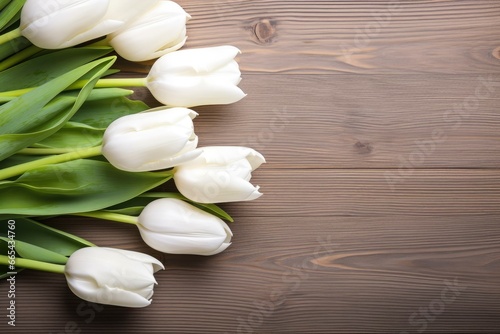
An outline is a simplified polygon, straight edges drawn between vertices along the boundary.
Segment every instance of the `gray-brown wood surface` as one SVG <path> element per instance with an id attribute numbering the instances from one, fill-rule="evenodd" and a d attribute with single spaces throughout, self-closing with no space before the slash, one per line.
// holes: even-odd
<path id="1" fill-rule="evenodd" d="M 254 173 L 253 182 L 261 186 L 264 196 L 255 201 L 221 205 L 235 218 L 233 244 L 222 254 L 212 257 L 164 255 L 147 248 L 133 226 L 87 219 L 61 218 L 51 221 L 51 225 L 85 237 L 96 244 L 146 252 L 161 259 L 167 270 L 158 273 L 153 305 L 141 310 L 89 304 L 72 295 L 61 275 L 27 271 L 16 276 L 17 327 L 7 327 L 7 282 L 0 283 L 2 333 L 459 333 L 500 333 L 500 0 L 320 0 L 178 0 L 193 18 L 188 25 L 189 40 L 185 48 L 230 44 L 243 50 L 239 60 L 243 75 L 241 86 L 249 96 L 234 105 L 193 108 L 201 115 L 194 121 L 201 145 L 246 145 L 264 153 L 268 162 Z M 147 73 L 150 63 L 138 65 L 122 62 L 123 71 L 139 77 Z M 157 105 L 147 91 L 138 89 L 135 97 Z"/>

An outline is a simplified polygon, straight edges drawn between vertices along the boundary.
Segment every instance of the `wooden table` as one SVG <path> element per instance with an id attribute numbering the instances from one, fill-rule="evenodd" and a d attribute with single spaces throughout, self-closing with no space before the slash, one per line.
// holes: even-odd
<path id="1" fill-rule="evenodd" d="M 262 152 L 269 162 L 254 173 L 254 180 L 266 195 L 256 201 L 222 205 L 235 219 L 233 244 L 225 253 L 212 257 L 162 255 L 146 247 L 134 227 L 85 219 L 59 219 L 51 225 L 68 230 L 101 245 L 143 251 L 160 258 L 168 269 L 158 274 L 153 304 L 142 310 L 87 304 L 71 294 L 62 276 L 27 271 L 17 276 L 17 328 L 7 327 L 5 315 L 0 325 L 1 333 L 485 333 L 500 332 L 500 2 L 496 0 L 355 0 L 351 1 L 265 0 L 178 0 L 193 17 L 188 26 L 189 41 L 185 48 L 230 44 L 241 48 L 242 87 L 249 96 L 234 105 L 194 108 L 201 115 L 194 121 L 201 145 L 248 145 Z M 149 66 L 123 64 L 124 70 L 144 74 Z M 138 90 L 135 97 L 156 104 L 146 91 Z M 2 295 L 6 295 L 7 284 L 1 283 Z"/>

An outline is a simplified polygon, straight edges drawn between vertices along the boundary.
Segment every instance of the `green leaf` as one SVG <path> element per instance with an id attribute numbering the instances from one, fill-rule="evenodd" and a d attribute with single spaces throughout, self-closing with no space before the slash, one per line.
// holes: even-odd
<path id="1" fill-rule="evenodd" d="M 28 155 L 19 154 L 15 154 L 4 160 L 0 161 L 0 169 L 6 168 L 9 167 L 28 162 L 35 160 L 40 158 L 40 156 Z"/>
<path id="2" fill-rule="evenodd" d="M 17 243 L 20 241 L 49 251 L 48 256 L 54 256 L 49 254 L 51 253 L 55 253 L 65 257 L 69 256 L 75 251 L 84 247 L 95 246 L 95 245 L 84 239 L 27 218 L 15 218 L 15 231 L 16 249 L 19 250 Z M 1 231 L 7 231 L 7 224 L 8 220 L 2 220 L 0 224 L 2 227 Z M 22 257 L 37 260 L 35 257 L 28 256 L 20 251 L 19 253 Z M 46 262 L 56 263 L 56 262 L 40 259 L 38 260 Z M 64 260 L 61 257 L 57 257 L 59 262 Z M 0 235 L 7 236 L 7 233 L 0 233 Z"/>
<path id="3" fill-rule="evenodd" d="M 5 59 L 18 52 L 26 48 L 31 45 L 32 45 L 30 41 L 23 37 L 19 37 L 7 43 L 1 44 L 0 45 L 0 60 L 1 60 Z"/>
<path id="4" fill-rule="evenodd" d="M 82 47 L 78 48 L 71 48 L 55 51 L 33 58 L 1 72 L 2 78 L 0 82 L 0 91 L 3 92 L 27 88 L 31 88 L 39 86 L 63 75 L 83 65 L 100 58 L 111 52 L 113 49 L 109 47 Z"/>
<path id="5" fill-rule="evenodd" d="M 15 228 L 10 231 L 16 233 L 11 235 L 15 241 L 15 250 L 18 257 L 55 264 L 65 264 L 68 258 L 72 253 L 81 248 L 95 246 L 95 245 L 82 238 L 48 226 L 27 218 L 16 218 L 13 225 Z M 13 219 L 0 221 L 1 232 L 0 235 L 0 255 L 7 255 L 9 250 L 8 245 L 9 238 L 8 229 L 8 221 Z M 9 276 L 7 275 L 11 270 L 6 266 L 0 265 L 0 279 Z M 23 270 L 20 268 L 15 268 L 18 273 Z"/>
<path id="6" fill-rule="evenodd" d="M 132 216 L 139 216 L 145 207 L 146 206 L 132 206 L 134 207 L 129 207 L 113 209 L 108 209 L 102 211 L 120 214 Z"/>
<path id="7" fill-rule="evenodd" d="M 216 205 L 214 204 L 208 204 L 189 201 L 191 204 L 199 208 L 200 209 L 212 214 L 222 219 L 226 220 L 230 222 L 234 222 L 233 218 L 226 212 Z"/>
<path id="8" fill-rule="evenodd" d="M 82 106 L 80 110 L 85 110 L 85 105 L 90 102 L 104 100 L 112 100 L 117 99 L 131 95 L 133 92 L 132 90 L 120 88 L 94 88 L 85 102 Z M 107 75 L 108 70 L 104 75 Z M 106 103 L 108 102 L 103 102 Z"/>
<path id="9" fill-rule="evenodd" d="M 0 10 L 3 10 L 11 1 L 12 0 L 0 0 Z M 3 13 L 0 13 L 0 17 L 2 14 Z"/>
<path id="10" fill-rule="evenodd" d="M 117 57 L 107 57 L 79 67 L 5 104 L 0 107 L 0 160 L 14 154 L 18 151 L 46 138 L 60 129 L 79 109 L 91 92 L 93 87 L 102 74 L 112 65 Z M 91 78 L 78 94 L 74 101 L 70 93 L 57 95 L 80 77 L 91 74 Z"/>
<path id="11" fill-rule="evenodd" d="M 167 192 L 146 192 L 133 199 L 105 209 L 104 211 L 122 214 L 137 216 L 141 213 L 145 206 L 154 200 L 161 198 L 173 198 L 183 200 L 200 209 L 222 219 L 232 222 L 234 221 L 231 216 L 215 204 L 205 204 L 192 201 L 185 197 L 179 193 Z"/>
<path id="12" fill-rule="evenodd" d="M 24 242 L 20 240 L 15 240 L 15 249 L 18 255 L 23 258 L 39 261 L 52 263 L 59 264 L 65 264 L 68 258 L 62 255 L 40 247 Z M 10 240 L 5 237 L 0 236 L 1 240 L 8 242 Z"/>
<path id="13" fill-rule="evenodd" d="M 3 31 L 7 31 L 9 30 L 18 28 L 20 25 L 21 11 L 19 11 L 11 18 L 9 22 L 7 22 L 2 30 Z"/>
<path id="14" fill-rule="evenodd" d="M 0 15 L 0 31 L 9 26 L 13 19 L 15 19 L 21 10 L 26 0 L 13 0 L 9 2 L 9 3 L 2 11 Z"/>
<path id="15" fill-rule="evenodd" d="M 82 159 L 63 163 L 40 167 L 25 173 L 14 181 L 0 181 L 0 215 L 47 216 L 100 210 L 129 200 L 169 180 L 172 176 L 171 172 L 127 172 L 116 169 L 110 163 L 89 159 Z"/>
<path id="16" fill-rule="evenodd" d="M 113 121 L 120 117 L 149 109 L 149 107 L 140 101 L 134 101 L 122 96 L 114 96 L 109 98 L 87 100 L 73 117 L 58 131 L 49 137 L 33 145 L 33 147 L 42 148 L 75 148 L 92 147 L 100 145 L 106 128 Z M 122 89 L 115 93 L 124 93 Z M 95 92 L 100 89 L 94 89 Z"/>
<path id="17" fill-rule="evenodd" d="M 81 148 L 98 146 L 101 144 L 104 133 L 105 130 L 94 128 L 85 124 L 73 122 L 69 121 L 62 128 L 52 135 L 33 145 L 31 147 L 44 148 Z"/>
<path id="18" fill-rule="evenodd" d="M 17 133 L 32 129 L 45 122 L 56 113 L 59 100 L 68 101 L 75 98 L 75 94 L 67 93 L 57 96 L 73 83 L 89 73 L 91 73 L 93 79 L 101 75 L 106 69 L 110 67 L 116 58 L 114 57 L 107 57 L 78 67 L 55 78 L 1 106 L 0 107 L 0 133 L 4 134 Z M 92 83 L 83 88 L 79 95 L 86 91 L 86 97 L 90 92 L 89 87 Z M 46 106 L 50 107 L 42 112 L 39 111 Z M 5 80 L 3 74 L 1 79 Z"/>
<path id="19" fill-rule="evenodd" d="M 0 280 L 3 280 L 4 278 L 8 278 L 12 275 L 9 273 L 8 267 L 3 265 L 0 265 Z M 25 269 L 20 268 L 16 268 L 16 270 L 17 274 L 24 270 Z M 3 242 L 4 241 L 0 242 L 3 243 Z"/>
<path id="20" fill-rule="evenodd" d="M 229 221 L 234 222 L 233 218 L 227 213 L 215 204 L 209 204 L 199 203 L 191 200 L 185 197 L 179 193 L 161 192 L 152 192 L 148 193 L 143 193 L 140 197 L 146 198 L 150 197 L 155 198 L 174 198 L 182 200 L 187 202 L 197 207 L 202 210 L 212 214 L 218 217 Z"/>
<path id="21" fill-rule="evenodd" d="M 4 280 L 3 279 L 10 276 L 7 273 L 11 271 L 6 265 L 0 265 L 0 279 Z M 7 255 L 8 253 L 8 243 L 0 239 L 0 255 Z"/>
<path id="22" fill-rule="evenodd" d="M 35 113 L 30 110 L 22 110 L 21 108 L 25 105 L 29 108 L 29 103 L 34 104 L 34 101 L 30 101 L 30 97 L 33 97 L 32 93 L 28 98 L 23 96 L 11 102 L 19 102 L 17 103 L 11 103 L 0 106 L 0 135 L 22 134 L 24 132 L 33 131 L 42 126 L 47 122 L 55 118 L 61 111 L 70 107 L 74 104 L 77 98 L 75 94 L 67 93 L 61 93 L 57 92 L 55 95 L 46 101 L 43 101 L 43 105 L 36 105 L 32 106 L 37 109 Z M 17 115 L 13 114 L 17 111 Z"/>
<path id="23" fill-rule="evenodd" d="M 72 121 L 86 124 L 95 128 L 106 129 L 111 122 L 123 116 L 138 113 L 149 109 L 149 106 L 142 101 L 134 100 L 124 97 L 117 97 L 115 98 L 105 99 L 97 101 L 89 101 L 84 104 L 71 120 Z"/>

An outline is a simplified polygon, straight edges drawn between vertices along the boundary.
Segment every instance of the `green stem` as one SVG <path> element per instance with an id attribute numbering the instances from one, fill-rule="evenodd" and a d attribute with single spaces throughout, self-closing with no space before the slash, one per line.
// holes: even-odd
<path id="1" fill-rule="evenodd" d="M 63 265 L 55 264 L 44 262 L 27 259 L 21 258 L 15 258 L 15 266 L 21 268 L 30 269 L 55 273 L 64 274 L 64 270 L 65 266 Z M 0 264 L 10 266 L 9 259 L 10 258 L 4 255 L 0 255 Z"/>
<path id="2" fill-rule="evenodd" d="M 96 82 L 94 88 L 108 88 L 131 87 L 145 87 L 147 82 L 145 78 L 117 78 L 115 79 L 101 79 Z M 28 92 L 32 90 L 37 87 L 32 87 L 23 89 L 1 92 L 0 93 L 0 102 L 7 102 Z M 66 88 L 65 90 L 69 90 L 80 89 L 89 82 L 87 80 L 79 80 L 74 83 Z"/>
<path id="3" fill-rule="evenodd" d="M 137 225 L 138 221 L 138 217 L 109 212 L 101 211 L 95 211 L 91 212 L 77 213 L 71 215 L 86 217 L 95 218 L 112 221 L 130 224 Z"/>
<path id="4" fill-rule="evenodd" d="M 73 152 L 77 149 L 75 148 L 26 148 L 17 152 L 18 154 L 29 155 L 56 155 L 69 153 Z"/>
<path id="5" fill-rule="evenodd" d="M 0 96 L 0 103 L 6 103 L 17 97 L 14 97 Z"/>
<path id="6" fill-rule="evenodd" d="M 2 71 L 7 69 L 15 65 L 20 63 L 26 59 L 34 55 L 42 50 L 42 49 L 33 45 L 29 47 L 0 62 L 0 71 Z"/>
<path id="7" fill-rule="evenodd" d="M 147 82 L 147 78 L 143 77 L 141 78 L 119 78 L 101 79 L 96 82 L 95 88 L 106 88 L 127 87 L 142 87 L 146 86 Z M 87 80 L 77 81 L 74 85 L 72 85 L 67 89 L 78 89 L 83 87 L 87 82 Z"/>
<path id="8" fill-rule="evenodd" d="M 20 27 L 18 28 L 13 30 L 2 35 L 0 35 L 0 44 L 3 44 L 8 42 L 14 39 L 22 36 L 21 30 Z"/>
<path id="9" fill-rule="evenodd" d="M 21 164 L 6 168 L 0 170 L 0 180 L 2 180 L 18 175 L 22 174 L 27 171 L 31 170 L 35 168 L 51 164 L 55 164 L 74 160 L 97 156 L 101 154 L 101 146 L 100 146 L 76 150 L 72 152 L 47 157 Z"/>

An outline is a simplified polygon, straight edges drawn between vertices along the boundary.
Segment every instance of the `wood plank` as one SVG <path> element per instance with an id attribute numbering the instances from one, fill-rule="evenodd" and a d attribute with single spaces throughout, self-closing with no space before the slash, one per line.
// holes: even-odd
<path id="1" fill-rule="evenodd" d="M 234 105 L 192 108 L 201 114 L 195 119 L 195 128 L 200 140 L 200 146 L 215 145 L 240 145 L 252 147 L 264 153 L 273 168 L 396 168 L 407 165 L 417 168 L 500 168 L 500 120 L 498 112 L 498 104 L 500 96 L 500 66 L 495 73 L 488 75 L 374 75 L 362 77 L 354 74 L 330 75 L 291 75 L 278 74 L 258 75 L 244 72 L 241 86 L 249 96 Z M 158 104 L 146 90 L 138 90 L 137 97 L 146 100 L 152 106 Z"/>
<path id="2" fill-rule="evenodd" d="M 500 90 L 499 1 L 495 0 L 251 0 L 177 0 L 194 17 L 189 23 L 187 48 L 229 44 L 237 45 L 243 52 L 239 59 L 243 74 L 242 88 L 250 95 L 234 105 L 193 108 L 201 115 L 194 121 L 201 145 L 247 145 L 264 153 L 268 162 L 255 172 L 252 181 L 261 186 L 265 196 L 253 202 L 221 204 L 235 219 L 233 245 L 224 253 L 211 257 L 162 255 L 144 245 L 135 227 L 81 218 L 61 217 L 47 221 L 51 225 L 86 238 L 99 245 L 140 251 L 160 258 L 168 270 L 158 273 L 153 305 L 145 309 L 128 309 L 90 304 L 70 294 L 63 276 L 27 270 L 16 277 L 17 328 L 20 333 L 281 333 L 491 333 L 500 331 L 500 224 L 500 144 L 498 103 Z M 119 60 L 120 76 L 144 76 L 153 62 L 134 64 Z M 137 89 L 134 97 L 158 105 L 146 89 Z M 0 331 L 10 333 L 13 329 L 2 320 Z M 0 308 L 6 310 L 8 298 L 0 298 Z M 172 182 L 161 189 L 172 189 Z"/>
<path id="3" fill-rule="evenodd" d="M 476 170 L 472 169 L 456 170 L 394 170 L 310 169 L 274 169 L 271 164 L 269 168 L 263 167 L 256 172 L 251 182 L 260 186 L 264 196 L 255 201 L 238 203 L 229 203 L 222 206 L 236 217 L 272 217 L 281 216 L 286 217 L 305 216 L 310 217 L 329 216 L 377 217 L 395 215 L 420 216 L 479 215 L 500 215 L 500 170 Z"/>
<path id="4" fill-rule="evenodd" d="M 429 216 L 425 218 L 404 215 L 381 217 L 307 217 L 254 217 L 231 225 L 235 234 L 234 243 L 227 251 L 215 257 L 162 256 L 167 270 L 156 275 L 159 285 L 155 290 L 154 303 L 146 310 L 90 305 L 69 294 L 63 277 L 27 271 L 17 278 L 19 311 L 27 316 L 20 316 L 19 325 L 23 330 L 36 332 L 41 325 L 55 333 L 64 332 L 66 326 L 88 333 L 103 333 L 111 327 L 115 332 L 128 333 L 146 332 L 179 333 L 203 332 L 208 333 L 304 333 L 417 332 L 423 328 L 432 333 L 487 333 L 500 325 L 498 318 L 500 290 L 498 286 L 500 251 L 497 246 L 500 241 L 499 215 L 447 216 Z M 116 237 L 106 240 L 105 245 L 135 249 L 141 249 L 136 240 L 138 233 L 130 226 L 114 228 L 89 220 L 88 224 L 75 224 L 68 229 L 90 239 L 112 231 Z M 61 221 L 51 224 L 60 229 L 68 224 Z M 39 308 L 42 303 L 51 307 Z M 0 322 L 0 328 L 7 326 Z"/>
<path id="5" fill-rule="evenodd" d="M 242 69 L 251 72 L 321 73 L 330 72 L 367 73 L 488 73 L 496 71 L 500 62 L 499 28 L 500 3 L 494 0 L 436 1 L 423 0 L 401 1 L 390 0 L 380 1 L 320 1 L 212 0 L 196 1 L 180 0 L 179 2 L 193 17 L 188 26 L 188 47 L 200 47 L 223 44 L 234 44 L 242 50 Z"/>

